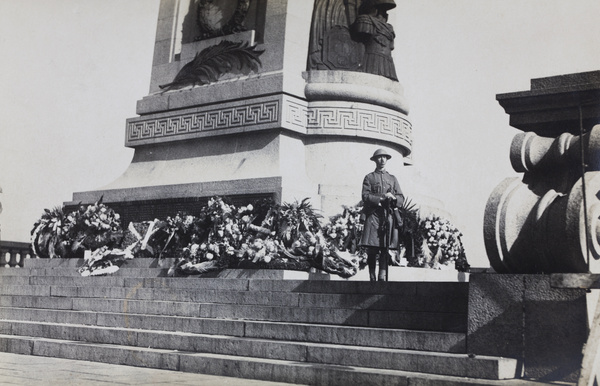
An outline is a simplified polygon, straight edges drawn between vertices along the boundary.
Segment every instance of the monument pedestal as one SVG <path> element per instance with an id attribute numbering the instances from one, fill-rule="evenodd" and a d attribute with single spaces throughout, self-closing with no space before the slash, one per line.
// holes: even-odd
<path id="1" fill-rule="evenodd" d="M 187 1 L 162 0 L 156 38 L 150 93 L 137 102 L 138 117 L 127 119 L 125 145 L 135 149 L 133 160 L 123 175 L 108 185 L 94 191 L 76 192 L 68 206 L 91 203 L 101 199 L 123 215 L 123 221 L 138 221 L 173 215 L 182 210 L 192 214 L 211 196 L 226 196 L 238 203 L 247 203 L 256 198 L 271 198 L 276 202 L 293 202 L 309 198 L 314 208 L 320 210 L 325 218 L 340 212 L 343 205 L 355 205 L 360 201 L 362 178 L 374 168 L 368 157 L 378 148 L 385 148 L 392 156 L 397 168 L 409 163 L 412 144 L 412 127 L 407 118 L 408 109 L 401 84 L 379 75 L 345 70 L 305 71 L 312 10 L 310 6 L 298 7 L 287 1 L 251 2 L 242 31 L 195 41 L 193 37 L 203 35 L 191 21 L 196 19 L 194 3 Z M 225 7 L 229 2 L 219 2 L 216 7 Z M 189 85 L 180 83 L 189 78 Z M 230 50 L 223 56 L 224 47 Z"/>

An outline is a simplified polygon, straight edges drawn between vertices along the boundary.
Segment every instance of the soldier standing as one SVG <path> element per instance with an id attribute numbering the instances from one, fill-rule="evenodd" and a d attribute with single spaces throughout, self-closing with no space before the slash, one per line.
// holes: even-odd
<path id="1" fill-rule="evenodd" d="M 376 265 L 379 260 L 379 270 L 378 281 L 388 281 L 388 269 L 389 249 L 398 249 L 398 229 L 394 225 L 394 216 L 393 209 L 403 204 L 404 198 L 397 178 L 385 170 L 386 163 L 392 157 L 383 149 L 377 149 L 370 159 L 376 163 L 376 169 L 365 176 L 362 187 L 363 213 L 365 217 L 364 229 L 359 245 L 366 247 L 370 281 L 376 281 Z"/>

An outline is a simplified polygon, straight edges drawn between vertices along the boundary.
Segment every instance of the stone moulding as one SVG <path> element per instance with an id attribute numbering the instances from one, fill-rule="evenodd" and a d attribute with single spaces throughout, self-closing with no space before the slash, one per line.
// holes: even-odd
<path id="1" fill-rule="evenodd" d="M 262 130 L 285 129 L 307 136 L 335 136 L 354 137 L 387 142 L 401 151 L 406 156 L 412 152 L 412 127 L 405 114 L 383 107 L 366 103 L 336 101 L 322 102 L 308 102 L 283 93 L 269 97 L 264 97 L 215 105 L 211 105 L 165 113 L 151 114 L 127 120 L 126 129 L 126 146 L 133 147 L 144 145 Z"/>
<path id="2" fill-rule="evenodd" d="M 302 74 L 306 81 L 305 90 L 305 94 L 308 101 L 350 101 L 367 103 L 388 108 L 407 115 L 409 110 L 408 104 L 403 94 L 403 87 L 399 82 L 391 80 L 381 76 L 365 73 L 350 71 L 310 71 Z"/>

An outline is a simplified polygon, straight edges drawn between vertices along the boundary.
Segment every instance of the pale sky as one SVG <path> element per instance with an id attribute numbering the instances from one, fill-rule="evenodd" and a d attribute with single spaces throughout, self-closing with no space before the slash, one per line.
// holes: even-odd
<path id="1" fill-rule="evenodd" d="M 1 239 L 15 241 L 28 241 L 31 227 L 44 210 L 70 200 L 73 192 L 97 189 L 115 180 L 129 165 L 134 151 L 124 147 L 125 119 L 135 117 L 135 102 L 148 94 L 159 0 L 0 0 L 0 50 L 3 59 L 0 74 L 0 177 L 2 211 L 0 215 Z M 414 131 L 414 167 L 433 196 L 441 200 L 463 233 L 468 260 L 475 266 L 488 266 L 482 235 L 483 213 L 488 196 L 504 178 L 514 176 L 508 157 L 510 141 L 517 131 L 508 125 L 508 117 L 494 98 L 499 93 L 528 90 L 530 79 L 600 69 L 600 0 L 395 0 L 398 6 L 390 12 L 396 32 L 394 57 L 398 75 L 410 105 L 409 117 Z M 397 171 L 401 184 L 404 171 Z"/>

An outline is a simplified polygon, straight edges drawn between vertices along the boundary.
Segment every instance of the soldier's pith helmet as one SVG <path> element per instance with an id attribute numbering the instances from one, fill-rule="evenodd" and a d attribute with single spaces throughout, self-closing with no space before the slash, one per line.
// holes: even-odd
<path id="1" fill-rule="evenodd" d="M 374 153 L 370 160 L 374 161 L 376 157 L 383 156 L 389 159 L 392 157 L 386 150 L 382 149 L 377 149 Z"/>

